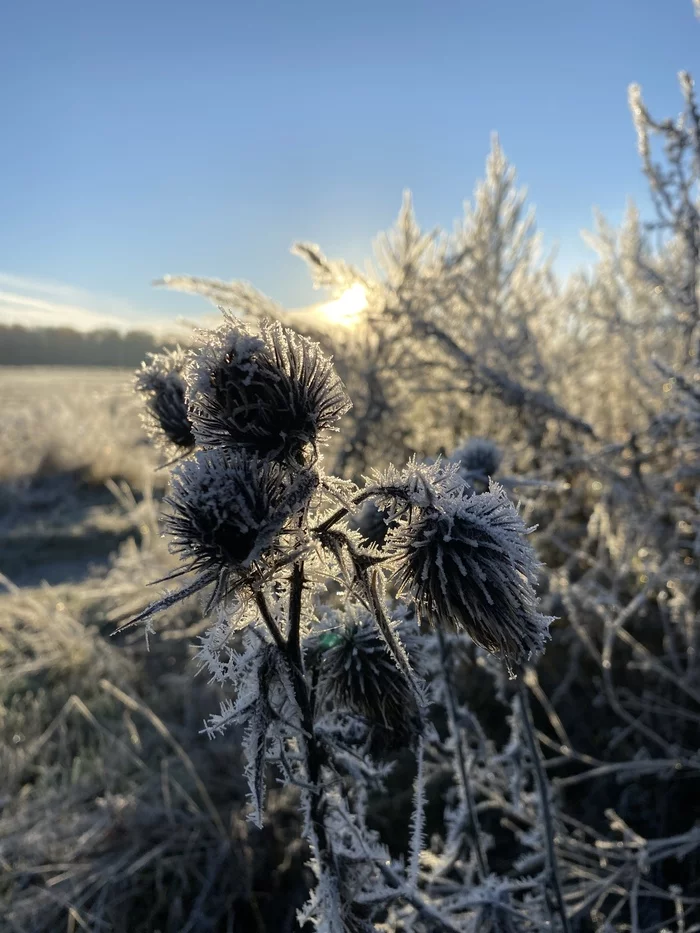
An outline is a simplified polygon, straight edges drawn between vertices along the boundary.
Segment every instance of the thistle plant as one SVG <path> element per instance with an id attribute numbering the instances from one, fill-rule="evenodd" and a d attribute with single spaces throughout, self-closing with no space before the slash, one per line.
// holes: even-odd
<path id="1" fill-rule="evenodd" d="M 332 613 L 333 622 L 315 638 L 319 685 L 318 692 L 319 700 L 331 709 L 345 709 L 367 728 L 358 732 L 378 748 L 396 749 L 414 746 L 423 729 L 422 710 L 410 681 L 393 659 L 387 644 L 371 615 L 351 610 Z"/>
<path id="2" fill-rule="evenodd" d="M 231 696 L 205 726 L 211 736 L 235 725 L 242 729 L 253 821 L 262 823 L 269 765 L 276 767 L 283 781 L 299 788 L 317 883 L 302 917 L 326 931 L 372 930 L 377 916 L 399 901 L 438 928 L 455 929 L 453 922 L 420 886 L 420 863 L 424 846 L 425 750 L 433 732 L 428 716 L 431 699 L 420 658 L 432 630 L 466 632 L 477 645 L 503 660 L 511 676 L 543 650 L 550 620 L 539 612 L 535 588 L 538 565 L 527 539 L 528 529 L 500 486 L 479 494 L 465 484 L 456 464 L 410 462 L 405 468 L 374 473 L 361 486 L 325 473 L 321 449 L 351 404 L 331 362 L 318 345 L 277 323 L 264 323 L 256 332 L 227 313 L 222 328 L 199 334 L 199 343 L 185 357 L 152 360 L 138 379 L 152 415 L 172 444 L 186 435 L 173 427 L 190 425 L 195 451 L 174 468 L 164 527 L 180 565 L 168 579 L 188 578 L 127 623 L 144 622 L 181 600 L 199 592 L 213 623 L 200 645 L 200 664 Z M 382 788 L 387 755 L 401 748 L 414 749 L 417 763 L 411 845 L 407 866 L 393 859 L 366 819 L 368 787 Z M 359 516 L 371 506 L 386 527 L 381 547 L 357 532 Z M 428 634 L 422 638 L 410 616 L 416 616 Z"/>

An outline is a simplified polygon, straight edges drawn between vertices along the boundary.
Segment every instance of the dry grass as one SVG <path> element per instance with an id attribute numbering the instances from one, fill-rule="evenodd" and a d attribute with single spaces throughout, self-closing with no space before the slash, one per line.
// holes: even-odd
<path id="1" fill-rule="evenodd" d="M 303 900 L 302 848 L 293 846 L 296 819 L 293 799 L 281 795 L 273 805 L 279 812 L 264 836 L 251 836 L 242 813 L 245 803 L 237 736 L 213 743 L 199 733 L 200 724 L 217 699 L 203 680 L 193 679 L 191 660 L 196 614 L 191 606 L 169 620 L 168 638 L 155 638 L 148 653 L 140 632 L 121 642 L 108 639 L 118 604 L 143 599 L 144 578 L 159 562 L 157 539 L 154 548 L 126 546 L 108 574 L 76 586 L 21 590 L 11 587 L 0 599 L 0 654 L 3 676 L 0 691 L 0 772 L 4 777 L 0 819 L 0 897 L 8 930 L 47 931 L 76 929 L 122 931 L 233 929 L 289 929 L 295 903 Z M 293 896 L 275 900 L 273 892 L 282 884 L 291 886 Z"/>
<path id="2" fill-rule="evenodd" d="M 237 735 L 213 743 L 199 733 L 204 718 L 219 702 L 203 678 L 195 678 L 194 646 L 201 623 L 194 604 L 170 613 L 148 651 L 141 631 L 111 640 L 117 617 L 143 605 L 153 595 L 146 585 L 173 565 L 156 525 L 157 503 L 148 484 L 158 455 L 145 443 L 125 372 L 32 369 L 0 372 L 0 389 L 11 404 L 4 406 L 0 471 L 5 505 L 0 522 L 0 929 L 25 933 L 86 930 L 134 933 L 215 930 L 292 930 L 295 910 L 305 899 L 304 851 L 299 842 L 295 799 L 282 793 L 271 800 L 276 814 L 264 832 L 251 831 L 245 820 L 245 795 Z M 77 563 L 82 568 L 75 582 L 19 588 L 1 572 L 10 568 L 29 577 L 58 576 Z"/>
<path id="3" fill-rule="evenodd" d="M 4 438 L 0 451 L 0 481 L 24 481 L 56 473 L 80 472 L 86 480 L 98 483 L 112 477 L 121 477 L 137 488 L 148 485 L 158 460 L 141 427 L 140 406 L 132 387 L 132 374 L 129 370 L 25 367 L 0 367 L 0 397 L 4 400 L 0 415 L 0 437 Z"/>

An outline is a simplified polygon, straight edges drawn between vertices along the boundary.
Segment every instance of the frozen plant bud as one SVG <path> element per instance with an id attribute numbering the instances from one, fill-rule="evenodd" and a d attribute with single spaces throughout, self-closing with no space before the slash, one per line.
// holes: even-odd
<path id="1" fill-rule="evenodd" d="M 198 442 L 207 447 L 227 447 L 247 450 L 265 460 L 300 461 L 306 447 L 315 448 L 321 432 L 332 428 L 335 422 L 351 407 L 346 392 L 331 363 L 317 344 L 276 323 L 264 323 L 260 336 L 255 336 L 241 321 L 226 315 L 226 324 L 209 336 L 209 340 L 193 358 L 188 371 L 195 434 Z"/>
<path id="2" fill-rule="evenodd" d="M 183 449 L 191 449 L 195 442 L 188 414 L 185 392 L 185 381 L 182 374 L 185 361 L 185 353 L 179 347 L 172 351 L 166 351 L 156 354 L 150 354 L 136 375 L 136 389 L 145 394 L 150 426 L 155 429 L 154 434 L 165 437 L 171 444 Z"/>
<path id="3" fill-rule="evenodd" d="M 319 655 L 320 691 L 325 700 L 329 700 L 335 709 L 344 708 L 363 718 L 375 733 L 375 745 L 396 749 L 413 744 L 421 730 L 421 716 L 414 692 L 406 676 L 396 665 L 375 623 L 371 620 L 348 612 L 346 618 L 336 627 L 330 629 L 315 639 Z"/>
<path id="4" fill-rule="evenodd" d="M 551 619 L 540 614 L 534 587 L 539 566 L 533 549 L 524 537 L 528 531 L 517 511 L 499 485 L 493 483 L 489 492 L 470 496 L 465 488 L 462 496 L 446 498 L 423 510 L 393 535 L 399 587 L 413 595 L 421 618 L 435 627 L 451 628 L 468 633 L 476 644 L 504 659 L 509 673 L 543 649 Z"/>
<path id="5" fill-rule="evenodd" d="M 493 442 L 487 439 L 474 437 L 470 439 L 451 454 L 450 460 L 454 462 L 461 461 L 461 472 L 468 478 L 475 477 L 485 482 L 495 476 L 500 466 L 502 457 L 500 450 Z"/>
<path id="6" fill-rule="evenodd" d="M 283 548 L 280 538 L 288 518 L 304 508 L 317 484 L 317 475 L 311 471 L 303 470 L 289 476 L 279 464 L 261 461 L 242 452 L 216 450 L 198 453 L 195 459 L 184 462 L 174 470 L 172 491 L 166 501 L 172 506 L 172 514 L 165 519 L 166 530 L 172 535 L 171 550 L 188 562 L 187 568 L 218 581 L 218 589 L 225 594 L 235 582 L 262 576 L 274 565 Z"/>

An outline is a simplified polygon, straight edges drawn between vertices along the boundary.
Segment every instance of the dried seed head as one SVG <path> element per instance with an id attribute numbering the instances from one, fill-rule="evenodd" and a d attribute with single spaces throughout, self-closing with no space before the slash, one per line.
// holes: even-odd
<path id="1" fill-rule="evenodd" d="M 503 658 L 510 673 L 529 658 L 543 650 L 551 619 L 540 614 L 535 588 L 538 565 L 534 550 L 524 538 L 528 531 L 518 513 L 500 486 L 493 483 L 489 492 L 470 496 L 465 488 L 461 496 L 447 498 L 423 510 L 391 536 L 397 565 L 396 576 L 399 586 L 413 595 L 421 618 L 432 625 L 467 632 L 478 645 Z"/>
<path id="2" fill-rule="evenodd" d="M 412 688 L 405 674 L 398 668 L 373 620 L 348 612 L 344 621 L 315 638 L 318 655 L 321 695 L 336 708 L 342 707 L 365 719 L 373 732 L 374 747 L 396 749 L 413 744 L 422 729 L 421 714 Z"/>
<path id="3" fill-rule="evenodd" d="M 289 474 L 280 464 L 262 461 L 243 452 L 213 450 L 198 453 L 194 459 L 183 462 L 174 470 L 172 490 L 166 501 L 172 506 L 172 514 L 165 519 L 166 530 L 172 535 L 171 550 L 188 561 L 188 569 L 215 576 L 219 581 L 253 577 L 272 567 L 282 551 L 280 536 L 289 517 L 304 508 L 317 484 L 317 475 L 311 471 L 302 470 Z"/>
<path id="4" fill-rule="evenodd" d="M 246 450 L 265 460 L 300 462 L 307 447 L 315 448 L 322 432 L 329 430 L 350 406 L 345 390 L 330 361 L 317 344 L 276 323 L 264 323 L 260 336 L 254 335 L 241 321 L 226 315 L 226 324 L 208 337 L 208 341 L 193 357 L 188 370 L 189 395 L 196 438 L 204 447 L 226 447 Z"/>
<path id="5" fill-rule="evenodd" d="M 148 416 L 148 422 L 153 434 L 182 449 L 191 449 L 194 445 L 195 441 L 187 409 L 185 380 L 182 374 L 186 357 L 184 352 L 179 347 L 172 351 L 165 351 L 155 354 L 150 354 L 136 375 L 136 390 L 145 394 Z"/>
<path id="6" fill-rule="evenodd" d="M 476 437 L 470 439 L 454 451 L 450 456 L 451 462 L 461 462 L 461 473 L 468 479 L 473 476 L 484 482 L 495 476 L 501 464 L 502 456 L 500 449 L 491 440 Z"/>

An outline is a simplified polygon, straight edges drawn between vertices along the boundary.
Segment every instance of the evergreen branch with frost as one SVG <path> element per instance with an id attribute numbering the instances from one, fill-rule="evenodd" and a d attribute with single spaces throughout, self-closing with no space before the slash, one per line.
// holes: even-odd
<path id="1" fill-rule="evenodd" d="M 266 319 L 278 320 L 284 316 L 284 308 L 246 282 L 227 282 L 219 280 L 187 275 L 167 275 L 155 281 L 154 285 L 185 293 L 199 295 L 208 299 L 218 307 L 230 308 L 247 320 L 258 321 Z"/>
<path id="2" fill-rule="evenodd" d="M 698 207 L 700 192 L 700 116 L 693 78 L 682 70 L 678 76 L 683 102 L 683 112 L 675 119 L 658 120 L 652 117 L 643 99 L 640 85 L 632 84 L 629 89 L 629 104 L 638 140 L 638 151 L 656 215 L 655 220 L 647 224 L 647 231 L 656 234 L 659 247 L 656 258 L 650 259 L 641 248 L 637 256 L 637 268 L 655 287 L 669 305 L 679 329 L 683 335 L 683 364 L 689 361 L 700 362 L 700 211 Z M 662 145 L 663 161 L 655 159 L 655 142 L 658 138 Z"/>

